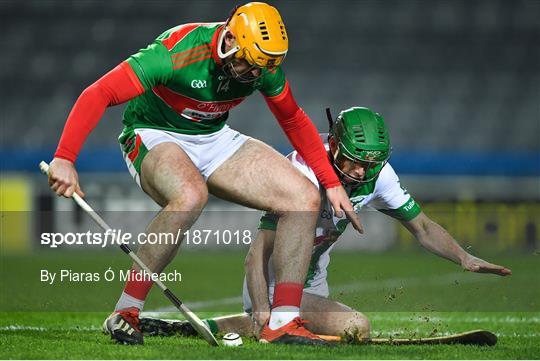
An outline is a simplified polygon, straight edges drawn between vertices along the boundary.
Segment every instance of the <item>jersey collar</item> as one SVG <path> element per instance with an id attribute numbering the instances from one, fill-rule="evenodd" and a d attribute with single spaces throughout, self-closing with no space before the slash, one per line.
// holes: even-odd
<path id="1" fill-rule="evenodd" d="M 218 27 L 215 32 L 212 38 L 211 45 L 212 53 L 212 57 L 214 60 L 216 64 L 220 65 L 223 63 L 222 62 L 217 53 L 218 39 L 221 32 L 224 28 L 224 24 Z"/>

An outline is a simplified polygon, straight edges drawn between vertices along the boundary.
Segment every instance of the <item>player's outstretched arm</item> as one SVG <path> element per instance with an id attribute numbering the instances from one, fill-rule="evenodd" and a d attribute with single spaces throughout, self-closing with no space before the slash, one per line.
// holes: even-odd
<path id="1" fill-rule="evenodd" d="M 501 276 L 506 276 L 512 274 L 511 270 L 501 266 L 487 262 L 470 254 L 466 254 L 465 259 L 461 263 L 462 267 L 467 270 L 474 272 L 483 273 L 490 273 L 497 274 Z"/>
<path id="2" fill-rule="evenodd" d="M 268 265 L 269 259 L 273 251 L 273 246 L 276 232 L 268 229 L 260 229 L 251 245 L 245 261 L 245 268 L 247 287 L 252 302 L 253 320 L 256 328 L 255 332 L 257 335 L 266 322 L 270 317 L 270 309 L 268 291 Z"/>
<path id="3" fill-rule="evenodd" d="M 415 237 L 421 244 L 424 247 L 433 253 L 461 265 L 464 269 L 472 272 L 487 273 L 491 273 L 503 276 L 510 275 L 511 270 L 499 265 L 493 264 L 471 255 L 465 251 L 449 233 L 437 223 L 433 221 L 422 212 L 411 221 L 403 221 L 402 223 Z"/>
<path id="4" fill-rule="evenodd" d="M 353 211 L 353 206 L 333 168 L 329 160 L 327 152 L 320 137 L 317 129 L 308 116 L 298 105 L 294 98 L 288 82 L 286 80 L 283 89 L 279 95 L 269 97 L 265 96 L 266 102 L 293 146 L 306 162 L 309 167 L 313 170 L 318 180 L 326 190 L 327 197 L 337 215 L 340 216 L 344 213 L 358 232 L 363 234 L 363 228 L 358 215 Z"/>
<path id="5" fill-rule="evenodd" d="M 59 195 L 70 197 L 74 191 L 82 195 L 78 181 L 78 176 L 74 166 L 75 161 L 87 137 L 98 123 L 107 107 L 123 103 L 142 94 L 145 90 L 128 63 L 123 62 L 87 88 L 82 92 L 72 109 L 66 122 L 59 144 L 49 168 L 49 183 L 52 189 Z"/>

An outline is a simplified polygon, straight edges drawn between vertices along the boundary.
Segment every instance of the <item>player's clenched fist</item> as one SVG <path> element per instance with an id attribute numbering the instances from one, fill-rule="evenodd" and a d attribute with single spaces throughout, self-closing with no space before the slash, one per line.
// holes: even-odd
<path id="1" fill-rule="evenodd" d="M 56 192 L 56 194 L 60 196 L 71 197 L 75 191 L 81 197 L 85 195 L 81 190 L 79 185 L 77 172 L 72 162 L 61 158 L 54 158 L 49 166 L 48 175 L 49 184 L 52 190 Z"/>

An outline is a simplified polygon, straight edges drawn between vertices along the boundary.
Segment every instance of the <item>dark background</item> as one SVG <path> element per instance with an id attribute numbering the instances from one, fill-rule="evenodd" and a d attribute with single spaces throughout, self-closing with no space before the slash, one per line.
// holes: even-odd
<path id="1" fill-rule="evenodd" d="M 381 113 L 390 127 L 394 150 L 393 164 L 401 173 L 536 176 L 540 175 L 540 97 L 539 93 L 540 75 L 540 1 L 437 1 L 274 1 L 286 24 L 290 39 L 290 50 L 284 66 L 297 100 L 322 132 L 328 130 L 323 108 L 330 105 L 335 111 L 356 105 L 368 106 Z M 35 170 L 35 160 L 51 158 L 67 116 L 76 99 L 85 87 L 169 28 L 187 22 L 224 21 L 237 1 L 82 1 L 0 1 L 1 47 L 0 67 L 1 129 L 0 159 L 4 170 Z M 78 165 L 81 170 L 125 170 L 115 138 L 121 130 L 121 105 L 107 111 L 101 122 L 89 138 Z M 232 127 L 260 139 L 286 153 L 291 147 L 258 93 L 232 111 L 229 122 Z"/>

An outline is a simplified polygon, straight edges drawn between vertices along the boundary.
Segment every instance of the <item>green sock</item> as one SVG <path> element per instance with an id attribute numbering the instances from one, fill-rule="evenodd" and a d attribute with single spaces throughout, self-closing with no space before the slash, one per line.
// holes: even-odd
<path id="1" fill-rule="evenodd" d="M 212 334 L 216 334 L 219 332 L 219 328 L 218 327 L 217 322 L 212 319 L 207 319 L 202 321 L 207 325 L 210 330 Z"/>

